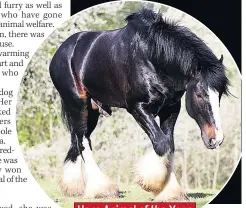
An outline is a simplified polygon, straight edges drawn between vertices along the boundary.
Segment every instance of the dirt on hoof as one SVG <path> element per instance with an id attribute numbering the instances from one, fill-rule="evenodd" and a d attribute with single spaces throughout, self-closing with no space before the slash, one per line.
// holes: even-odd
<path id="1" fill-rule="evenodd" d="M 164 191 L 162 192 L 154 198 L 154 201 L 161 202 L 184 202 L 189 201 L 189 199 L 186 193 L 181 190 L 170 190 L 168 191 Z"/>

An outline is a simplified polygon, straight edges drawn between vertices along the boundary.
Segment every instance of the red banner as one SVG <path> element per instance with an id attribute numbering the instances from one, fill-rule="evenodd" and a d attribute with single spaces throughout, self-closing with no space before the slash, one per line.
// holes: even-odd
<path id="1" fill-rule="evenodd" d="M 95 203 L 93 202 L 75 202 L 74 204 L 74 208 L 196 208 L 196 203 L 183 203 L 179 202 L 175 203 L 158 203 L 138 202 L 130 202 L 132 203 L 126 202 L 128 203 L 122 202 L 123 203 L 111 202 Z"/>

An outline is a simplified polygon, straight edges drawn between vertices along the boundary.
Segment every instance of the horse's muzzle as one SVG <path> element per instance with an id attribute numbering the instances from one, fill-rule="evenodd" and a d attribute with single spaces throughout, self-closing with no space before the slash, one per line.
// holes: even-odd
<path id="1" fill-rule="evenodd" d="M 214 149 L 218 147 L 222 144 L 224 140 L 224 136 L 221 130 L 216 128 L 215 126 L 210 126 L 209 129 L 207 127 L 202 130 L 202 138 L 206 147 L 209 149 Z"/>
<path id="2" fill-rule="evenodd" d="M 205 145 L 208 149 L 214 149 L 220 146 L 223 142 L 224 138 L 221 140 L 217 140 L 214 138 L 210 139 L 209 138 L 208 142 L 204 141 Z"/>

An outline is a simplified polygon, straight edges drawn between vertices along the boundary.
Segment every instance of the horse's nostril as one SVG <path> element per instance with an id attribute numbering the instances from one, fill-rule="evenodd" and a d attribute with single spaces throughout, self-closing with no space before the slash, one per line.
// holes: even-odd
<path id="1" fill-rule="evenodd" d="M 215 145 L 216 143 L 216 141 L 213 137 L 211 140 L 210 138 L 210 143 L 211 145 Z"/>

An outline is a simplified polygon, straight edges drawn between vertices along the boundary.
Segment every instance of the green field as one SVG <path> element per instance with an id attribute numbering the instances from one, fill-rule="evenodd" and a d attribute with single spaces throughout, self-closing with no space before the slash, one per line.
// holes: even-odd
<path id="1" fill-rule="evenodd" d="M 105 200 L 99 199 L 94 199 L 93 201 L 101 202 L 104 201 L 127 202 L 132 202 L 130 201 L 141 202 L 148 202 L 153 200 L 153 196 L 152 194 L 141 189 L 139 186 L 135 185 L 129 185 L 121 184 L 120 187 L 120 195 L 118 199 L 109 199 Z M 63 195 L 60 191 L 58 184 L 54 181 L 49 180 L 45 180 L 41 179 L 43 180 L 37 180 L 39 184 L 42 188 L 48 195 L 51 198 L 56 202 L 63 208 L 68 208 L 73 207 L 73 203 L 76 202 L 86 201 L 90 201 L 91 200 L 86 200 L 81 197 L 67 197 Z M 207 202 L 211 200 L 216 192 L 216 191 L 207 190 L 203 191 L 199 190 L 193 190 L 188 193 L 189 200 L 197 203 L 197 208 L 200 208 L 204 206 Z"/>

